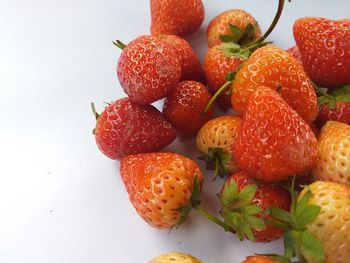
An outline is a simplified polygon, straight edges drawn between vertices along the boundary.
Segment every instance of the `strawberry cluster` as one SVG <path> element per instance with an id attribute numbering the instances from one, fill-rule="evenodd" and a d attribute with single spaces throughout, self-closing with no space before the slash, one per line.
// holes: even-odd
<path id="1" fill-rule="evenodd" d="M 171 229 L 183 223 L 192 209 L 227 231 L 237 235 L 240 240 L 248 239 L 254 242 L 267 242 L 284 237 L 285 251 L 283 255 L 256 255 L 247 258 L 244 262 L 291 262 L 296 255 L 301 262 L 348 262 L 350 255 L 350 114 L 350 21 L 311 17 L 298 19 L 292 28 L 297 45 L 285 51 L 266 40 L 281 16 L 285 0 L 280 0 L 276 15 L 269 29 L 263 34 L 255 18 L 244 10 L 236 9 L 225 11 L 212 20 L 207 29 L 207 43 L 209 47 L 202 67 L 191 45 L 182 37 L 196 31 L 202 24 L 205 12 L 202 0 L 151 0 L 151 34 L 138 37 L 126 45 L 117 40 L 113 43 L 122 50 L 117 67 L 117 75 L 121 86 L 127 96 L 110 103 L 100 115 L 93 109 L 97 121 L 94 133 L 98 147 L 108 158 L 120 160 L 120 173 L 131 202 L 140 216 L 151 226 L 162 229 Z M 180 153 L 159 152 L 174 141 L 177 136 L 195 139 L 201 160 L 205 162 L 208 170 L 213 170 L 213 179 L 227 177 L 218 196 L 221 208 L 217 216 L 202 208 L 200 198 L 204 178 L 200 165 Z M 174 252 L 159 257 L 149 262 L 202 262 L 189 255 Z M 164 106 L 162 112 L 150 104 L 164 98 Z M 220 116 L 213 118 L 215 112 Z"/>

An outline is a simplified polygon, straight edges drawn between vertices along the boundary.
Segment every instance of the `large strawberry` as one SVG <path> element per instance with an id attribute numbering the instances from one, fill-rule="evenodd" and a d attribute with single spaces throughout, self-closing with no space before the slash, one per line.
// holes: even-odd
<path id="1" fill-rule="evenodd" d="M 117 69 L 117 74 L 121 85 L 126 94 L 130 97 L 131 100 L 140 104 L 149 104 L 167 96 L 170 92 L 179 82 L 181 74 L 181 67 L 179 59 L 173 47 L 167 43 L 153 36 L 140 36 L 127 45 L 125 46 L 119 59 Z"/>
<path id="2" fill-rule="evenodd" d="M 295 23 L 293 28 L 294 36 L 302 57 L 303 65 L 309 77 L 319 85 L 326 87 L 337 88 L 350 83 L 350 76 L 349 72 L 350 64 L 350 21 L 342 20 L 337 21 L 324 18 L 312 17 L 306 17 L 297 20 Z"/>
<path id="3" fill-rule="evenodd" d="M 260 28 L 257 22 L 253 16 L 247 12 L 243 10 L 239 9 L 235 9 L 231 10 L 228 10 L 222 13 L 213 19 L 210 23 L 207 30 L 207 36 L 208 46 L 211 47 L 218 44 L 222 42 L 228 42 L 228 41 L 240 44 L 245 44 L 253 41 L 259 38 L 261 34 Z"/>
<path id="4" fill-rule="evenodd" d="M 120 174 L 124 183 L 129 196 L 130 201 L 140 216 L 151 226 L 162 229 L 169 229 L 183 221 L 193 206 L 198 205 L 198 201 L 202 179 L 202 173 L 198 165 L 191 160 L 181 155 L 173 153 L 150 153 L 144 154 L 130 155 L 123 158 L 120 165 Z"/>
<path id="5" fill-rule="evenodd" d="M 240 131 L 235 144 L 235 158 L 242 170 L 249 172 L 254 178 L 267 181 L 277 181 L 284 180 L 290 176 L 309 170 L 315 165 L 317 157 L 317 141 L 314 134 L 311 129 L 301 117 L 280 97 L 278 93 L 267 87 L 260 86 L 252 94 L 249 99 Z"/>
<path id="6" fill-rule="evenodd" d="M 162 34 L 166 34 L 182 36 L 190 34 L 196 31 L 201 25 L 204 19 L 205 13 L 203 4 L 201 0 L 150 0 L 151 16 L 151 33 L 154 35 Z"/>
<path id="7" fill-rule="evenodd" d="M 178 252 L 171 252 L 159 256 L 147 262 L 150 263 L 202 263 L 202 261 L 200 259 L 196 258 L 191 255 Z"/>
<path id="8" fill-rule="evenodd" d="M 322 129 L 319 137 L 318 154 L 318 160 L 315 167 L 312 172 L 315 178 L 319 180 L 330 181 L 336 182 L 341 184 L 345 184 L 350 186 L 350 125 L 338 122 L 333 121 L 329 121 Z"/>
<path id="9" fill-rule="evenodd" d="M 214 179 L 218 174 L 222 176 L 228 173 L 231 174 L 238 171 L 239 169 L 238 165 L 234 158 L 233 153 L 236 138 L 241 126 L 242 119 L 239 117 L 227 115 L 228 116 L 222 116 L 211 120 L 204 124 L 198 133 L 196 140 L 197 147 L 203 155 L 199 158 L 206 161 L 208 168 L 214 168 Z"/>
<path id="10" fill-rule="evenodd" d="M 108 157 L 112 159 L 119 159 L 124 156 L 130 154 L 156 151 L 160 150 L 171 143 L 176 137 L 176 131 L 157 109 L 151 105 L 141 105 L 131 102 L 129 98 L 124 98 L 116 101 L 107 106 L 105 110 L 100 114 L 95 113 L 97 119 L 96 126 L 94 130 L 97 145 L 102 152 Z"/>
<path id="11" fill-rule="evenodd" d="M 244 59 L 236 57 L 233 52 L 230 44 L 221 44 L 210 47 L 205 56 L 204 63 L 204 70 L 207 81 L 211 92 L 214 93 L 218 91 L 226 82 L 226 75 L 237 70 L 240 65 L 244 62 Z M 224 110 L 231 108 L 231 92 L 228 85 L 226 92 L 222 93 L 218 98 L 218 105 Z"/>
<path id="12" fill-rule="evenodd" d="M 213 113 L 213 109 L 208 112 L 209 113 L 204 114 L 203 111 L 205 107 L 211 99 L 211 95 L 204 85 L 201 83 L 193 81 L 183 81 L 178 84 L 165 100 L 163 111 L 164 115 L 180 134 L 186 136 L 191 136 L 196 134 L 204 123 L 210 119 Z"/>
<path id="13" fill-rule="evenodd" d="M 238 112 L 243 114 L 246 110 L 249 96 L 260 86 L 266 86 L 276 90 L 278 89 L 281 96 L 307 123 L 311 123 L 316 119 L 318 112 L 317 98 L 312 84 L 305 72 L 302 66 L 298 63 L 294 57 L 285 51 L 275 46 L 266 46 L 256 50 L 242 67 L 237 74 L 232 85 L 232 101 L 233 108 Z"/>
<path id="14" fill-rule="evenodd" d="M 181 67 L 182 71 L 181 80 L 192 80 L 200 82 L 204 84 L 206 83 L 204 73 L 201 65 L 199 61 L 197 56 L 189 43 L 185 40 L 175 35 L 160 35 L 159 38 L 165 41 L 174 47 L 179 58 L 181 63 Z"/>

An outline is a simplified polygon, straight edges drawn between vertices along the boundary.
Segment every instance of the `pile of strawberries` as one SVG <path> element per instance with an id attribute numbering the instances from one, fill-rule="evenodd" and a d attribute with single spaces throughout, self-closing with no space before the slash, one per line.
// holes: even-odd
<path id="1" fill-rule="evenodd" d="M 255 18 L 243 10 L 229 10 L 217 16 L 209 25 L 207 32 L 208 51 L 204 59 L 203 69 L 191 45 L 182 37 L 197 31 L 204 19 L 204 6 L 201 0 L 150 0 L 152 22 L 151 35 L 140 36 L 126 45 L 119 41 L 113 43 L 122 50 L 117 67 L 117 74 L 120 84 L 127 96 L 110 103 L 100 115 L 94 111 L 97 120 L 94 132 L 98 147 L 108 158 L 120 160 L 120 173 L 132 204 L 140 216 L 151 226 L 162 229 L 171 229 L 182 224 L 191 210 L 196 211 L 226 231 L 253 242 L 268 242 L 284 236 L 285 251 L 283 255 L 256 255 L 248 257 L 244 262 L 291 262 L 295 255 L 302 262 L 350 262 L 350 84 L 350 21 L 311 17 L 301 18 L 295 21 L 293 29 L 296 46 L 286 51 L 266 41 L 282 13 L 285 0 L 280 0 L 276 17 L 268 30 L 263 35 Z M 200 167 L 196 162 L 178 153 L 159 152 L 177 138 L 194 138 L 201 158 L 213 172 L 213 180 L 218 176 L 226 179 L 218 196 L 221 207 L 218 215 L 211 214 L 201 206 L 200 196 L 204 178 Z M 192 256 L 180 253 L 169 253 L 149 262 L 202 262 Z M 150 104 L 164 98 L 165 102 L 162 112 Z M 226 113 L 232 107 L 234 113 Z M 217 112 L 215 104 L 222 110 Z"/>

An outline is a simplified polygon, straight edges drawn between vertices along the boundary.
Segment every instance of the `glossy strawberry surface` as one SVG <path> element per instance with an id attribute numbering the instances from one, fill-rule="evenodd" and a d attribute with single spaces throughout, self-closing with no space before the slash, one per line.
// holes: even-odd
<path id="1" fill-rule="evenodd" d="M 286 51 L 294 57 L 299 63 L 300 64 L 302 65 L 302 60 L 299 48 L 297 48 L 299 47 L 295 45 L 288 49 Z"/>
<path id="2" fill-rule="evenodd" d="M 350 102 L 337 102 L 335 108 L 331 109 L 329 105 L 330 104 L 327 104 L 321 105 L 319 114 L 317 118 L 316 122 L 319 127 L 321 127 L 328 121 L 336 121 L 345 123 L 349 125 L 350 125 Z"/>

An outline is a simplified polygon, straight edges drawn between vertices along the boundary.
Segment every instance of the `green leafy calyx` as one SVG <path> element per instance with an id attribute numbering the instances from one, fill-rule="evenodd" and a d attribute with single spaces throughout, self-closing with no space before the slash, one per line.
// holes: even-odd
<path id="1" fill-rule="evenodd" d="M 231 161 L 232 160 L 232 156 L 226 151 L 222 148 L 216 147 L 209 147 L 208 150 L 207 154 L 205 154 L 199 157 L 199 159 L 205 161 L 207 165 L 206 169 L 214 170 L 214 180 L 216 179 L 218 175 L 221 177 L 223 177 L 229 172 L 227 166 L 227 162 Z"/>

